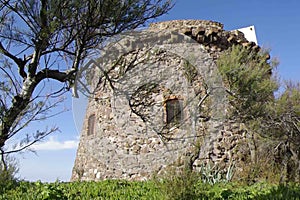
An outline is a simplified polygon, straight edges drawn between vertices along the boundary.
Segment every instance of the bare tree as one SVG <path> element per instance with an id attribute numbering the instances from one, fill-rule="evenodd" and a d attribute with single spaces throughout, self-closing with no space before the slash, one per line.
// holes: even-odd
<path id="1" fill-rule="evenodd" d="M 265 125 L 265 130 L 264 135 L 271 137 L 275 141 L 277 141 L 274 151 L 278 158 L 277 160 L 279 161 L 282 167 L 281 174 L 281 181 L 293 181 L 300 182 L 300 147 L 299 149 L 300 141 L 300 84 L 293 82 L 289 81 L 285 83 L 285 88 L 281 94 L 277 98 L 269 107 L 269 111 Z"/>
<path id="2" fill-rule="evenodd" d="M 65 0 L 0 0 L 0 71 L 1 75 L 0 84 L 0 147 L 1 155 L 22 150 L 40 140 L 49 134 L 57 130 L 57 127 L 23 136 L 19 141 L 16 149 L 5 150 L 5 144 L 7 140 L 16 136 L 26 126 L 32 121 L 45 119 L 53 114 L 52 110 L 62 101 L 61 95 L 72 88 L 77 73 L 85 59 L 88 55 L 92 54 L 95 47 L 105 43 L 107 39 L 125 31 L 134 29 L 144 24 L 148 21 L 164 14 L 170 10 L 172 6 L 171 0 Z M 50 87 L 50 80 L 61 82 Z"/>

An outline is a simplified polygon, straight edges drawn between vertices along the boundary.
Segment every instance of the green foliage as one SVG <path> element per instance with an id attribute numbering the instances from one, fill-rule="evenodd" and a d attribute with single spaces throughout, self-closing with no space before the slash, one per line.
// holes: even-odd
<path id="1" fill-rule="evenodd" d="M 278 97 L 270 107 L 270 113 L 273 120 L 274 121 L 276 121 L 279 126 L 277 126 L 277 130 L 280 130 L 282 134 L 286 134 L 288 131 L 290 136 L 296 136 L 300 137 L 300 103 L 300 83 L 296 84 L 291 82 L 287 82 L 285 90 Z"/>
<path id="2" fill-rule="evenodd" d="M 70 190 L 68 198 L 71 199 L 82 199 L 80 196 L 86 197 L 94 199 L 129 199 L 127 200 L 136 199 L 162 199 L 161 195 L 157 189 L 154 183 L 150 181 L 148 182 L 134 182 L 115 180 L 106 180 L 108 181 L 97 182 L 99 183 L 93 182 L 78 182 L 66 184 L 68 190 Z"/>
<path id="3" fill-rule="evenodd" d="M 220 56 L 217 64 L 221 75 L 224 80 L 226 89 L 228 93 L 228 99 L 231 106 L 229 110 L 229 118 L 245 123 L 249 140 L 248 145 L 252 146 L 251 153 L 251 162 L 254 164 L 253 169 L 260 169 L 258 170 L 247 170 L 255 177 L 260 174 L 268 174 L 261 167 L 258 167 L 258 154 L 264 154 L 275 159 L 271 160 L 273 167 L 281 166 L 281 180 L 300 182 L 300 87 L 300 83 L 287 82 L 284 90 L 278 95 L 275 94 L 280 85 L 278 80 L 272 77 L 272 71 L 276 63 L 274 62 L 268 62 L 268 52 L 258 51 L 240 46 L 234 46 Z M 263 146 L 267 144 L 271 145 L 271 149 Z M 264 144 L 257 140 L 265 140 Z M 258 139 L 255 135 L 259 135 L 261 139 Z"/>
<path id="4" fill-rule="evenodd" d="M 195 180 L 197 179 L 190 174 L 185 174 L 185 177 L 173 179 L 178 186 L 172 190 L 177 194 L 166 194 L 162 188 L 157 186 L 155 181 L 138 182 L 134 182 L 115 180 L 109 180 L 98 182 L 77 182 L 65 183 L 57 182 L 53 183 L 27 182 L 24 181 L 20 182 L 14 187 L 0 194 L 0 199 L 11 199 L 44 200 L 57 199 L 62 200 L 66 199 L 71 200 L 88 200 L 92 199 L 111 200 L 149 200 L 178 199 L 182 200 L 187 199 L 205 199 L 209 200 L 236 199 L 246 200 L 275 199 L 300 199 L 300 188 L 298 184 L 280 185 L 274 185 L 266 183 L 257 183 L 253 185 L 245 185 L 237 183 L 229 183 L 227 184 L 221 183 L 213 185 L 208 184 L 204 184 L 200 181 L 193 181 L 183 180 L 186 178 Z M 170 182 L 161 181 L 159 184 L 163 184 L 165 188 L 173 186 Z M 193 188 L 188 188 L 184 183 L 188 184 Z M 175 196 L 180 194 L 181 190 L 181 196 Z"/>
<path id="5" fill-rule="evenodd" d="M 157 183 L 160 189 L 164 195 L 166 199 L 175 200 L 185 200 L 196 199 L 196 186 L 200 178 L 199 174 L 190 170 L 186 169 L 186 170 L 179 171 L 171 170 L 166 172 L 162 178 L 163 179 L 157 180 Z"/>
<path id="6" fill-rule="evenodd" d="M 47 200 L 54 199 L 58 199 L 63 200 L 67 199 L 66 195 L 65 195 L 66 193 L 63 186 L 56 182 L 53 184 L 43 184 L 40 182 L 36 182 L 37 190 L 39 192 L 41 199 Z"/>
<path id="7" fill-rule="evenodd" d="M 175 168 L 165 172 L 163 176 L 156 179 L 157 184 L 164 195 L 165 199 L 176 200 L 184 200 L 208 198 L 212 198 L 215 194 L 215 185 L 227 183 L 232 179 L 234 168 L 233 164 L 229 166 L 227 170 L 221 170 L 215 165 L 213 166 L 209 164 L 203 164 L 199 172 L 192 171 L 188 169 L 176 171 Z M 210 191 L 210 193 L 206 192 Z M 218 191 L 219 193 L 219 187 Z"/>
<path id="8" fill-rule="evenodd" d="M 116 199 L 133 200 L 142 199 L 146 200 L 151 199 L 163 199 L 163 198 L 154 184 L 154 182 L 132 182 L 116 180 L 106 180 L 108 181 L 94 182 L 79 182 L 63 183 L 61 182 L 49 183 L 33 182 L 35 183 L 27 182 L 20 182 L 17 187 L 4 193 L 0 195 L 0 199 L 27 199 L 44 200 L 57 199 L 62 200 L 66 199 L 71 200 L 99 199 L 103 200 Z"/>
<path id="9" fill-rule="evenodd" d="M 4 156 L 0 164 L 0 193 L 1 193 L 12 188 L 16 185 L 16 181 L 17 181 L 16 175 L 18 172 L 18 166 L 16 161 L 14 158 L 6 156 Z"/>
<path id="10" fill-rule="evenodd" d="M 276 80 L 271 78 L 271 73 L 274 66 L 267 62 L 266 59 L 267 52 L 257 52 L 242 46 L 234 46 L 223 54 L 217 62 L 219 70 L 226 84 L 226 87 L 229 94 L 229 100 L 233 108 L 232 116 L 236 118 L 238 116 L 244 122 L 264 115 L 265 113 L 266 102 L 270 101 L 273 97 L 273 93 L 278 87 Z"/>
<path id="11" fill-rule="evenodd" d="M 287 82 L 285 90 L 279 95 L 269 107 L 269 112 L 268 119 L 266 122 L 266 129 L 263 134 L 273 139 L 278 141 L 276 151 L 282 165 L 284 177 L 281 178 L 287 181 L 293 181 L 300 182 L 300 83 Z"/>

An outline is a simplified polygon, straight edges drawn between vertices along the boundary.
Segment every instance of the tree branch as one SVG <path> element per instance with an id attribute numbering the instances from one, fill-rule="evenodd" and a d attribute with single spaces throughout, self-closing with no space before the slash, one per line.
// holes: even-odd
<path id="1" fill-rule="evenodd" d="M 58 70 L 54 70 L 48 69 L 47 68 L 38 72 L 36 76 L 36 82 L 38 83 L 44 79 L 48 78 L 53 79 L 58 81 L 63 82 L 69 81 L 76 72 L 76 70 L 74 69 L 68 70 L 70 71 L 62 72 Z"/>
<path id="2" fill-rule="evenodd" d="M 2 151 L 2 155 L 6 154 L 15 153 L 22 151 L 27 148 L 31 146 L 37 142 L 41 141 L 43 139 L 50 134 L 58 130 L 58 128 L 53 128 L 47 132 L 44 132 L 41 137 L 39 137 L 35 139 L 31 142 L 22 147 L 19 148 L 14 150 L 3 152 Z"/>
<path id="3" fill-rule="evenodd" d="M 24 68 L 26 63 L 26 59 L 25 61 L 13 55 L 4 48 L 1 42 L 0 43 L 0 49 L 1 53 L 2 53 L 6 56 L 13 60 L 17 65 L 19 69 L 19 74 L 20 74 L 22 78 L 26 78 L 27 76 L 26 71 L 25 73 Z"/>

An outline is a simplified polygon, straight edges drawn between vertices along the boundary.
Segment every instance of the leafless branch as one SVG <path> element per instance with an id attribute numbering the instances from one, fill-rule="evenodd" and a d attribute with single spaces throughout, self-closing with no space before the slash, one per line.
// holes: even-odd
<path id="1" fill-rule="evenodd" d="M 7 151 L 3 152 L 3 155 L 7 154 L 16 153 L 24 150 L 27 149 L 34 144 L 42 140 L 47 136 L 50 134 L 59 130 L 58 128 L 53 128 L 48 131 L 44 131 L 46 132 L 42 133 L 42 136 L 37 138 L 25 145 L 17 149 Z"/>

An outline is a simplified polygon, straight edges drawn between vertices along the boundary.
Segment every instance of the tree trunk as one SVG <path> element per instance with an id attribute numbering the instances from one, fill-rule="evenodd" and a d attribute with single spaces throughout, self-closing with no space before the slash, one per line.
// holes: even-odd
<path id="1" fill-rule="evenodd" d="M 4 116 L 4 120 L 2 124 L 1 130 L 0 141 L 0 146 L 1 150 L 2 148 L 5 144 L 5 143 L 10 137 L 11 129 L 20 114 L 25 110 L 28 105 L 30 100 L 29 99 L 25 99 L 21 97 L 17 96 L 15 96 L 13 104 L 11 107 Z"/>
<path id="2" fill-rule="evenodd" d="M 4 148 L 5 143 L 12 135 L 11 136 L 12 132 L 13 125 L 17 123 L 18 118 L 24 111 L 29 104 L 30 103 L 30 99 L 35 88 L 37 84 L 33 78 L 28 77 L 24 82 L 24 84 L 21 93 L 15 96 L 13 100 L 12 105 L 5 113 L 3 119 L 0 129 L 0 149 Z"/>

